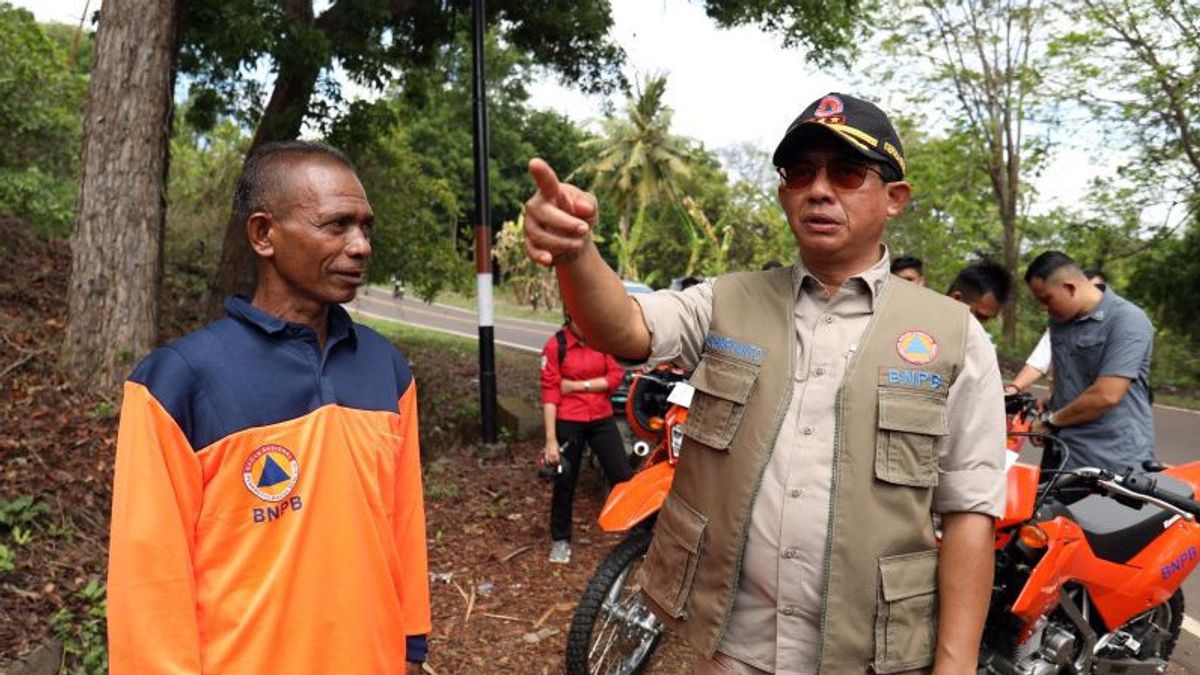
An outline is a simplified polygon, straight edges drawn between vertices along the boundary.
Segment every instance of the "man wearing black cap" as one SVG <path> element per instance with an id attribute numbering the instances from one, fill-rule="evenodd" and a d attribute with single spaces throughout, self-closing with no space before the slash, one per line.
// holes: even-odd
<path id="1" fill-rule="evenodd" d="M 799 247 L 792 267 L 725 275 L 683 291 L 628 296 L 587 235 L 598 219 L 596 198 L 558 179 L 541 159 L 529 164 L 539 192 L 526 203 L 526 245 L 532 260 L 556 267 L 564 300 L 585 336 L 597 347 L 633 363 L 671 361 L 691 370 L 695 389 L 675 480 L 660 512 L 639 581 L 656 615 L 701 654 L 695 673 L 973 673 L 991 587 L 993 519 L 1004 511 L 1003 416 L 1000 375 L 988 336 L 961 303 L 892 277 L 882 235 L 887 220 L 901 212 L 910 196 L 902 145 L 885 113 L 867 101 L 834 92 L 812 103 L 790 126 L 772 157 L 782 179 L 777 195 Z M 941 514 L 943 536 L 939 547 L 934 537 L 933 513 Z"/>

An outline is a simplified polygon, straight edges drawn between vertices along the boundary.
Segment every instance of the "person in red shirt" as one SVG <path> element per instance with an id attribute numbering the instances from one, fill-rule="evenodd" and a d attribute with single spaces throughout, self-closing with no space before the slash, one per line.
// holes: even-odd
<path id="1" fill-rule="evenodd" d="M 541 385 L 546 438 L 544 450 L 544 463 L 556 465 L 566 457 L 566 477 L 554 482 L 550 519 L 551 542 L 550 563 L 569 563 L 573 500 L 583 449 L 586 444 L 597 457 L 608 480 L 615 484 L 629 479 L 632 475 L 622 439 L 614 421 L 608 393 L 621 382 L 623 372 L 613 357 L 591 348 L 581 338 L 573 321 L 567 315 L 563 329 L 549 338 L 542 350 L 541 369 Z"/>

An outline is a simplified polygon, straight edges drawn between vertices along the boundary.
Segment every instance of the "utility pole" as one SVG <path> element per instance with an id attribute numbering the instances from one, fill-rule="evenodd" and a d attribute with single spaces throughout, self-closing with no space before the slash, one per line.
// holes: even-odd
<path id="1" fill-rule="evenodd" d="M 492 230 L 490 220 L 490 203 L 488 181 L 488 159 L 489 149 L 485 78 L 485 17 L 484 0 L 472 0 L 473 28 L 473 65 L 475 212 L 477 221 L 475 227 L 475 255 L 477 278 L 481 421 L 482 441 L 488 444 L 497 442 L 497 392 L 495 368 L 493 290 L 493 277 L 491 248 Z"/>

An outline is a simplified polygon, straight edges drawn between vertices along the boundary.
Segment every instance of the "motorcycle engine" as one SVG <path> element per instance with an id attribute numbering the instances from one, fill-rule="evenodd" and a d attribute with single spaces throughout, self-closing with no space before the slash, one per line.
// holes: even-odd
<path id="1" fill-rule="evenodd" d="M 1063 672 L 1063 668 L 1071 663 L 1071 658 L 1076 646 L 1076 637 L 1069 627 L 1061 625 L 1056 622 L 1043 622 L 1023 645 L 1018 646 L 1014 651 L 1013 662 L 1016 672 L 1022 675 L 1051 675 Z"/>

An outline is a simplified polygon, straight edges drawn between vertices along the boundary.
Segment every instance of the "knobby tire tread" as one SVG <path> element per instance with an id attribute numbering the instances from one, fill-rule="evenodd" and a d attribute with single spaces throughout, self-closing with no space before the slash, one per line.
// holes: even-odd
<path id="1" fill-rule="evenodd" d="M 588 655 L 593 630 L 602 610 L 602 604 L 612 585 L 626 567 L 647 553 L 653 532 L 639 528 L 632 531 L 600 564 L 588 584 L 577 606 L 566 641 L 566 675 L 589 675 Z M 645 660 L 635 671 L 641 673 L 653 653 L 652 647 Z"/>

